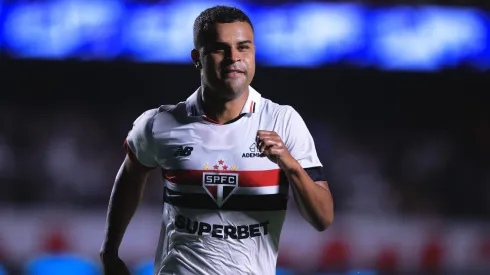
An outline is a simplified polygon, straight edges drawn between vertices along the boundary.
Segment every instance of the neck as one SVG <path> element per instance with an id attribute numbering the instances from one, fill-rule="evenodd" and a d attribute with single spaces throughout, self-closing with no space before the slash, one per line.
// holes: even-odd
<path id="1" fill-rule="evenodd" d="M 216 96 L 217 93 L 204 86 L 203 85 L 201 97 L 203 105 L 203 110 L 206 116 L 220 123 L 225 123 L 234 119 L 239 116 L 248 98 L 249 93 L 248 86 L 244 91 L 240 92 L 237 96 L 231 99 Z"/>

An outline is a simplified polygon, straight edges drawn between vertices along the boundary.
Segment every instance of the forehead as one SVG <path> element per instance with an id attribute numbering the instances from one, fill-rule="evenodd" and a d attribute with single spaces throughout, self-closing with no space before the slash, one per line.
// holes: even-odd
<path id="1" fill-rule="evenodd" d="M 232 43 L 246 40 L 253 41 L 254 34 L 252 29 L 250 25 L 246 22 L 234 22 L 232 23 L 217 23 L 209 26 L 209 39 L 217 41 L 228 42 Z"/>

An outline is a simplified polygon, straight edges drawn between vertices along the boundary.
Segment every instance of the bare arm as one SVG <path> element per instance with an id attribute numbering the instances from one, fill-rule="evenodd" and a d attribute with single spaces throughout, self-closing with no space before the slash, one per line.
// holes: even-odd
<path id="1" fill-rule="evenodd" d="M 334 215 L 333 199 L 326 181 L 314 181 L 295 158 L 290 154 L 282 140 L 276 132 L 270 131 L 258 131 L 257 142 L 260 151 L 272 161 L 278 164 L 280 168 L 284 171 L 292 188 L 295 201 L 298 206 L 300 212 L 307 221 L 319 231 L 323 231 L 329 227 L 333 221 Z"/>
<path id="2" fill-rule="evenodd" d="M 117 174 L 110 198 L 107 215 L 105 234 L 104 240 L 101 249 L 101 257 L 118 257 L 118 251 L 126 229 L 138 206 L 141 200 L 146 182 L 151 169 L 144 166 L 137 162 L 132 161 L 127 155 Z"/>
<path id="3" fill-rule="evenodd" d="M 319 231 L 322 231 L 326 229 L 332 224 L 334 217 L 334 210 L 333 199 L 326 181 L 320 181 L 314 182 L 303 168 L 297 162 L 291 161 L 291 164 L 283 162 L 284 171 L 292 187 L 293 194 L 295 201 L 302 216 Z"/>

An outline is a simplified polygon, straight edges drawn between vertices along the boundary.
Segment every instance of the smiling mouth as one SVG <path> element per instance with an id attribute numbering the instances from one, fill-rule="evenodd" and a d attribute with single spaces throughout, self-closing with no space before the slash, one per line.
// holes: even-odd
<path id="1" fill-rule="evenodd" d="M 223 72 L 224 76 L 229 77 L 235 77 L 240 76 L 244 74 L 244 72 L 239 70 L 226 70 Z"/>
<path id="2" fill-rule="evenodd" d="M 224 69 L 224 73 L 245 73 L 243 71 L 239 70 L 233 70 L 235 69 L 227 70 L 229 69 L 225 70 Z"/>

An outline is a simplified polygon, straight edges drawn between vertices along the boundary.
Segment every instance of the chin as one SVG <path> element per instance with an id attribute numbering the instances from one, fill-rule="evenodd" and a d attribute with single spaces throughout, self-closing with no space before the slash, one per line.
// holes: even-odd
<path id="1" fill-rule="evenodd" d="M 215 92 L 215 96 L 228 100 L 231 100 L 236 98 L 239 96 L 247 89 L 248 85 L 246 81 L 234 79 L 224 79 L 213 85 L 211 86 Z"/>
<path id="2" fill-rule="evenodd" d="M 234 98 L 240 95 L 245 91 L 248 86 L 249 85 L 227 85 L 226 88 L 227 94 Z"/>
<path id="3" fill-rule="evenodd" d="M 235 79 L 228 79 L 224 81 L 224 85 L 228 91 L 235 93 L 239 93 L 246 89 L 248 86 L 246 83 L 246 81 Z"/>

